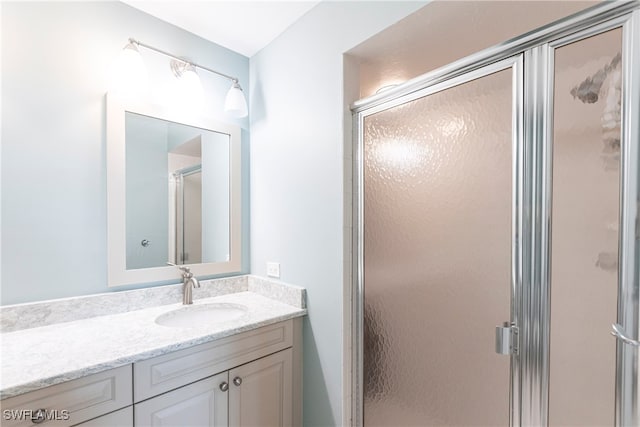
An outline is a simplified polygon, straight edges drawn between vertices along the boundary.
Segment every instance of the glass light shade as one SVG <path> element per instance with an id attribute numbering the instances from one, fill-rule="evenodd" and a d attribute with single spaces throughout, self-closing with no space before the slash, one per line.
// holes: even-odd
<path id="1" fill-rule="evenodd" d="M 113 72 L 111 90 L 116 92 L 123 96 L 130 96 L 139 95 L 145 92 L 148 87 L 148 77 L 145 65 L 136 45 L 132 43 L 128 43 L 123 49 L 114 65 Z"/>
<path id="2" fill-rule="evenodd" d="M 248 116 L 248 110 L 245 98 L 242 89 L 238 83 L 234 82 L 232 86 L 228 92 L 226 96 L 224 109 L 227 114 L 232 117 L 237 118 L 242 118 Z"/>

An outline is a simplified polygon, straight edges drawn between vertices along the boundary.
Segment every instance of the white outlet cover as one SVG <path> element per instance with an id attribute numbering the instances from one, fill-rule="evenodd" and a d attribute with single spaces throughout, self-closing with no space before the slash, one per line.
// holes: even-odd
<path id="1" fill-rule="evenodd" d="M 280 264 L 276 262 L 267 262 L 267 276 L 270 277 L 276 278 L 280 278 Z"/>

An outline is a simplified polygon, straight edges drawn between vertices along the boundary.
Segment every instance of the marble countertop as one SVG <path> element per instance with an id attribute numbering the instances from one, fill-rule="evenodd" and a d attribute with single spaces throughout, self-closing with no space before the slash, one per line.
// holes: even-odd
<path id="1" fill-rule="evenodd" d="M 306 309 L 283 303 L 255 292 L 245 291 L 194 300 L 194 305 L 213 303 L 227 303 L 245 305 L 249 310 L 241 318 L 215 324 L 205 324 L 187 328 L 168 327 L 156 324 L 155 320 L 159 315 L 183 307 L 180 303 L 153 307 L 111 315 L 105 315 L 10 332 L 0 334 L 0 400 L 84 376 L 214 340 L 306 314 Z"/>

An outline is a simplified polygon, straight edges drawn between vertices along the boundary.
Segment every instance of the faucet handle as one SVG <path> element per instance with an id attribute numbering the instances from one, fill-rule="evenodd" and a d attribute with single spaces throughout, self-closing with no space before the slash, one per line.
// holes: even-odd
<path id="1" fill-rule="evenodd" d="M 177 265 L 173 263 L 169 262 L 166 263 L 179 269 L 183 274 L 187 275 L 191 274 L 190 269 L 190 267 L 186 266 Z"/>

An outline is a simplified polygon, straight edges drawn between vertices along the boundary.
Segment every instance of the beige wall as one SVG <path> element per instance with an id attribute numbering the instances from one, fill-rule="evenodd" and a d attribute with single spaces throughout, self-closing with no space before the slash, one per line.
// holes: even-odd
<path id="1" fill-rule="evenodd" d="M 402 82 L 484 49 L 503 42 L 556 20 L 577 12 L 599 3 L 595 1 L 434 1 L 348 52 L 360 61 L 360 96 L 364 97 L 374 94 L 379 88 L 390 84 Z"/>

